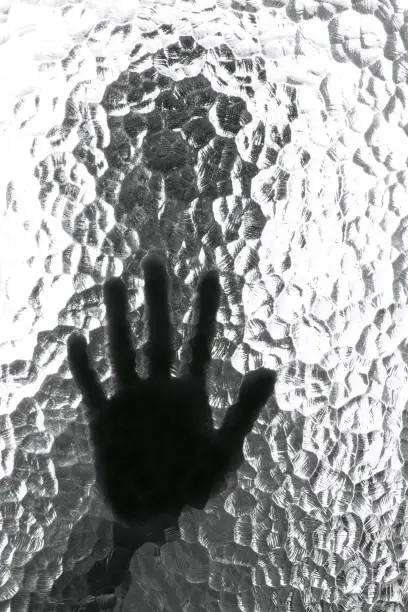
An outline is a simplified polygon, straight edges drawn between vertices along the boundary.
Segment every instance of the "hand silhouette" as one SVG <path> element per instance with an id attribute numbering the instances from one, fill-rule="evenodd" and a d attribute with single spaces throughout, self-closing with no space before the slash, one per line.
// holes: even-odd
<path id="1" fill-rule="evenodd" d="M 202 509 L 212 494 L 218 492 L 228 471 L 237 469 L 243 460 L 242 445 L 274 387 L 276 377 L 273 371 L 262 368 L 246 375 L 241 386 L 237 403 L 229 407 L 223 423 L 219 429 L 214 429 L 206 388 L 206 368 L 211 358 L 211 345 L 215 331 L 216 315 L 220 300 L 220 285 L 217 271 L 207 271 L 198 283 L 198 319 L 193 337 L 190 341 L 191 360 L 180 378 L 171 377 L 172 349 L 171 325 L 168 301 L 168 278 L 165 261 L 156 253 L 145 256 L 142 263 L 145 280 L 145 299 L 147 311 L 148 342 L 147 347 L 148 377 L 142 380 L 135 371 L 135 353 L 132 343 L 128 315 L 127 292 L 124 283 L 117 277 L 104 282 L 104 299 L 107 311 L 109 346 L 117 390 L 113 397 L 107 398 L 87 355 L 87 342 L 81 334 L 74 332 L 68 340 L 68 361 L 73 376 L 89 412 L 90 435 L 93 444 L 97 483 L 107 504 L 119 522 L 127 526 L 146 525 L 161 515 L 176 517 L 186 505 Z"/>

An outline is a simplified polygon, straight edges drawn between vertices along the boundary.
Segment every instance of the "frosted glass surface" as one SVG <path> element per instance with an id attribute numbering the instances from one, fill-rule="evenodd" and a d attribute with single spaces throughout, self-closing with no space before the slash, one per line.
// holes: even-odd
<path id="1" fill-rule="evenodd" d="M 0 317 L 0 458 L 0 611 L 109 610 L 166 612 L 237 611 L 403 611 L 407 609 L 407 539 L 406 467 L 408 208 L 407 140 L 408 8 L 405 0 L 251 1 L 18 1 L 0 3 Z M 279 370 L 277 388 L 244 444 L 245 464 L 203 511 L 186 511 L 167 542 L 128 543 L 128 534 L 119 534 L 97 491 L 84 409 L 66 364 L 66 340 L 73 329 L 83 329 L 107 391 L 112 383 L 105 348 L 105 314 L 101 285 L 111 275 L 122 275 L 129 288 L 139 364 L 143 369 L 143 282 L 139 261 L 153 246 L 166 251 L 173 282 L 172 304 L 178 349 L 189 328 L 191 300 L 199 273 L 206 267 L 218 267 L 223 291 L 209 384 L 214 423 L 218 427 L 246 372 L 261 366 Z"/>

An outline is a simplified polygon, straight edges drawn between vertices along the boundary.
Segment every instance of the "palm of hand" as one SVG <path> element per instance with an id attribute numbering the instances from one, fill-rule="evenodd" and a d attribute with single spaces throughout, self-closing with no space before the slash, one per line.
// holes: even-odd
<path id="1" fill-rule="evenodd" d="M 168 303 L 168 279 L 165 264 L 159 256 L 152 254 L 143 260 L 149 338 L 148 351 L 148 379 L 141 379 L 135 371 L 135 353 L 131 342 L 126 289 L 121 279 L 114 278 L 104 284 L 104 298 L 107 310 L 110 352 L 117 383 L 117 393 L 111 398 L 107 398 L 89 361 L 86 340 L 78 333 L 72 334 L 68 342 L 68 358 L 71 372 L 88 408 L 91 439 L 93 444 L 98 485 L 115 516 L 126 525 L 146 525 L 163 515 L 176 517 L 185 506 L 203 508 L 211 495 L 218 491 L 228 471 L 235 469 L 242 463 L 242 445 L 274 387 L 276 373 L 262 368 L 247 375 L 242 383 L 237 404 L 231 405 L 219 430 L 214 429 L 206 389 L 205 370 L 211 358 L 211 344 L 215 330 L 215 321 L 220 299 L 220 287 L 217 273 L 211 270 L 203 276 L 198 287 L 198 320 L 191 344 L 191 360 L 181 378 L 172 378 L 170 372 L 172 358 L 170 317 Z"/>

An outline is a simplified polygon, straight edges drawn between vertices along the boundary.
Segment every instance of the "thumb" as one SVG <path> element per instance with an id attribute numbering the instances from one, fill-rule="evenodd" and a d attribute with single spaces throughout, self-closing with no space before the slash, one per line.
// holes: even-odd
<path id="1" fill-rule="evenodd" d="M 224 421 L 221 426 L 219 432 L 220 438 L 229 439 L 230 443 L 234 440 L 237 445 L 242 444 L 245 437 L 251 430 L 260 412 L 271 394 L 273 393 L 277 377 L 276 372 L 265 368 L 261 368 L 247 374 L 244 378 L 239 391 L 238 402 L 230 406 L 227 411 Z"/>
<path id="2" fill-rule="evenodd" d="M 243 405 L 249 410 L 256 410 L 260 411 L 274 390 L 277 376 L 275 371 L 264 368 L 261 368 L 257 370 L 249 372 L 244 378 L 239 391 L 238 403 Z"/>

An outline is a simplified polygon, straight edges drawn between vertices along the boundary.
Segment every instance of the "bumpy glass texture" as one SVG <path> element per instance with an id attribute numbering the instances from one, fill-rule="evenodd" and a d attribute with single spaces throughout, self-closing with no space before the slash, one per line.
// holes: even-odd
<path id="1" fill-rule="evenodd" d="M 407 135 L 408 10 L 404 1 L 320 1 L 304 0 L 112 2 L 42 0 L 1 6 L 0 180 L 2 215 L 0 225 L 0 375 L 0 611 L 103 610 L 202 611 L 402 611 L 407 608 L 407 542 L 406 465 L 408 208 Z M 244 445 L 245 464 L 204 510 L 182 513 L 176 538 L 135 546 L 109 588 L 107 575 L 126 548 L 94 487 L 95 476 L 84 408 L 67 366 L 66 339 L 75 328 L 85 333 L 96 368 L 108 392 L 113 378 L 106 357 L 102 284 L 108 277 L 121 275 L 128 287 L 139 369 L 143 372 L 143 285 L 140 261 L 151 247 L 166 252 L 173 289 L 172 305 L 177 353 L 191 326 L 190 304 L 199 274 L 206 268 L 219 268 L 222 293 L 209 387 L 215 425 L 219 425 L 246 372 L 262 366 L 279 370 L 276 397 L 269 401 Z"/>

